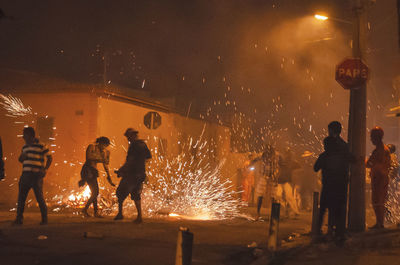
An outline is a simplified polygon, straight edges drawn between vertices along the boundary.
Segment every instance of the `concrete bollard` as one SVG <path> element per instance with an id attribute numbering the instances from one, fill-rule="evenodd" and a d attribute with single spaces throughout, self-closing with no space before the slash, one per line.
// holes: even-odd
<path id="1" fill-rule="evenodd" d="M 313 195 L 313 202 L 312 215 L 312 219 L 311 234 L 313 237 L 319 234 L 318 221 L 319 223 L 319 194 L 318 192 L 314 192 Z"/>
<path id="2" fill-rule="evenodd" d="M 176 255 L 175 265 L 191 265 L 192 259 L 193 234 L 193 233 L 189 232 L 189 229 L 185 227 L 180 227 L 178 234 L 177 244 Z"/>
<path id="3" fill-rule="evenodd" d="M 271 210 L 271 214 L 269 232 L 268 245 L 268 249 L 271 251 L 276 251 L 278 246 L 278 233 L 279 229 L 280 211 L 280 204 L 278 203 L 273 202 L 272 205 Z"/>

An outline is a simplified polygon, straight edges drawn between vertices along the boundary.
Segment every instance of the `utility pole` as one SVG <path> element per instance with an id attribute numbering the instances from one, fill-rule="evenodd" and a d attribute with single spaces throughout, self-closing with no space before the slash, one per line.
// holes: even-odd
<path id="1" fill-rule="evenodd" d="M 350 166 L 350 179 L 349 200 L 348 227 L 350 231 L 365 231 L 365 164 L 366 150 L 366 113 L 367 91 L 366 82 L 359 87 L 350 90 L 349 122 L 348 127 L 348 139 L 350 151 L 356 158 L 356 162 Z M 352 0 L 353 12 L 354 12 L 352 49 L 353 57 L 365 60 L 366 50 L 366 36 L 367 14 L 367 9 L 371 0 Z"/>
<path id="2" fill-rule="evenodd" d="M 107 76 L 107 64 L 109 63 L 108 60 L 108 54 L 105 50 L 104 52 L 102 60 L 103 58 L 103 84 L 104 88 L 106 88 L 108 83 Z"/>

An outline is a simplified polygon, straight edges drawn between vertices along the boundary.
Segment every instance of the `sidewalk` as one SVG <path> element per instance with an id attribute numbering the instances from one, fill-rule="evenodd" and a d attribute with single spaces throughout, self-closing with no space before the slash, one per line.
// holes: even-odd
<path id="1" fill-rule="evenodd" d="M 282 246 L 280 250 L 273 256 L 270 253 L 263 256 L 250 265 L 268 265 L 272 264 L 287 265 L 370 265 L 400 265 L 400 231 L 397 227 L 387 229 L 371 231 L 371 230 L 361 233 L 352 235 L 348 239 L 343 247 L 338 247 L 332 242 L 328 243 L 312 244 L 309 236 L 300 238 L 291 243 Z"/>

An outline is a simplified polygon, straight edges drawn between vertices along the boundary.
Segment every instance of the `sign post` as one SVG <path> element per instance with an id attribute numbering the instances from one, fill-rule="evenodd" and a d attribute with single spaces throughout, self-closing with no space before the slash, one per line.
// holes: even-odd
<path id="1" fill-rule="evenodd" d="M 348 58 L 337 65 L 336 70 L 335 79 L 343 88 L 348 89 L 357 89 L 361 87 L 365 84 L 369 77 L 369 69 L 367 65 L 359 58 Z"/>
<path id="2" fill-rule="evenodd" d="M 336 67 L 336 80 L 346 89 L 350 89 L 349 119 L 348 126 L 348 138 L 349 148 L 356 161 L 350 165 L 350 177 L 348 223 L 348 229 L 351 231 L 365 231 L 365 167 L 366 145 L 366 122 L 367 90 L 366 83 L 369 73 L 368 68 L 362 61 L 366 53 L 366 33 L 367 17 L 366 12 L 373 1 L 367 0 L 352 0 L 354 16 L 353 23 L 352 53 L 354 58 L 345 60 Z"/>

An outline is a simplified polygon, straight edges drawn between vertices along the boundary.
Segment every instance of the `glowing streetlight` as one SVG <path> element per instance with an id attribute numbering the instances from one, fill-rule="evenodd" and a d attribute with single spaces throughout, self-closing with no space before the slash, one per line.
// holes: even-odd
<path id="1" fill-rule="evenodd" d="M 323 15 L 319 14 L 315 14 L 314 17 L 314 18 L 318 20 L 325 21 L 329 19 L 330 20 L 331 20 L 344 23 L 349 24 L 354 24 L 351 22 L 343 19 L 330 17 Z"/>
<path id="2" fill-rule="evenodd" d="M 314 16 L 317 20 L 321 20 L 324 21 L 328 19 L 328 17 L 323 15 L 315 14 Z"/>

